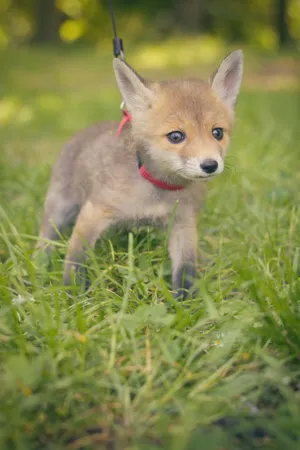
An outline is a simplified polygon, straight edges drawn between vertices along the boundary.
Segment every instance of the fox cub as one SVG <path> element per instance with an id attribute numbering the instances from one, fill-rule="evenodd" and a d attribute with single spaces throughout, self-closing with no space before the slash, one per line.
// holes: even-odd
<path id="1" fill-rule="evenodd" d="M 243 74 L 243 52 L 237 49 L 223 60 L 208 82 L 191 79 L 184 79 L 162 82 L 149 82 L 140 77 L 127 63 L 115 58 L 113 64 L 117 82 L 128 111 L 127 120 L 121 132 L 117 133 L 118 124 L 114 122 L 105 122 L 95 125 L 76 134 L 64 147 L 53 170 L 50 184 L 45 203 L 44 213 L 37 250 L 42 249 L 50 254 L 51 246 L 45 241 L 58 239 L 58 231 L 77 217 L 76 223 L 69 243 L 64 266 L 64 285 L 70 285 L 85 258 L 86 248 L 94 247 L 96 240 L 111 226 L 119 222 L 146 221 L 167 227 L 175 210 L 169 241 L 169 252 L 172 263 L 172 282 L 175 296 L 185 297 L 191 288 L 195 274 L 198 241 L 197 234 L 196 218 L 204 198 L 206 189 L 206 181 L 222 173 L 226 151 L 228 147 L 234 121 L 234 110 Z"/>

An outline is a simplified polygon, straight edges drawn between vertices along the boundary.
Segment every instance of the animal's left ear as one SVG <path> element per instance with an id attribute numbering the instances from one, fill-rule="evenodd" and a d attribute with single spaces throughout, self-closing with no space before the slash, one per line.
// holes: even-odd
<path id="1" fill-rule="evenodd" d="M 243 60 L 244 62 L 243 52 L 240 50 L 236 50 L 227 56 L 222 62 L 211 78 L 211 86 L 214 91 L 219 98 L 232 110 L 234 110 L 240 88 L 241 83 L 243 74 Z"/>

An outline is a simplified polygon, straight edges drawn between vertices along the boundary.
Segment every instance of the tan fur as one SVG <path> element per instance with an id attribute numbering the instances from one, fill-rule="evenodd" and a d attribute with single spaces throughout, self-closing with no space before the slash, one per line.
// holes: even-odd
<path id="1" fill-rule="evenodd" d="M 222 172 L 224 159 L 229 143 L 234 120 L 234 109 L 224 99 L 224 91 L 233 105 L 236 99 L 226 91 L 226 72 L 222 68 L 230 69 L 230 55 L 215 74 L 212 82 L 217 84 L 216 90 L 210 84 L 199 80 L 180 80 L 158 83 L 146 83 L 126 64 L 118 60 L 114 62 L 118 84 L 132 117 L 132 122 L 126 125 L 118 138 L 116 134 L 118 124 L 113 122 L 98 124 L 80 132 L 71 139 L 62 151 L 53 170 L 45 205 L 45 210 L 38 248 L 45 248 L 45 239 L 56 239 L 58 230 L 78 216 L 69 245 L 65 263 L 64 282 L 69 285 L 72 266 L 76 268 L 84 257 L 86 246 L 94 247 L 99 235 L 115 223 L 147 220 L 151 223 L 166 226 L 169 222 L 175 206 L 176 212 L 169 243 L 169 250 L 172 261 L 174 290 L 180 290 L 181 276 L 184 268 L 194 278 L 197 247 L 196 217 L 204 199 L 206 188 L 205 179 L 211 177 L 199 167 L 204 160 L 213 159 L 220 164 L 214 175 Z M 174 184 L 184 185 L 185 189 L 177 191 L 168 191 L 157 188 L 140 176 L 137 164 L 137 150 L 145 166 L 155 177 Z M 171 144 L 165 135 L 176 130 L 186 133 L 186 140 L 178 144 Z M 224 128 L 224 138 L 219 142 L 211 135 L 214 127 Z M 241 76 L 239 71 L 234 87 L 238 93 Z M 242 58 L 241 52 L 235 53 L 234 63 Z M 182 285 L 188 289 L 192 282 Z M 234 81 L 234 72 L 229 81 Z"/>

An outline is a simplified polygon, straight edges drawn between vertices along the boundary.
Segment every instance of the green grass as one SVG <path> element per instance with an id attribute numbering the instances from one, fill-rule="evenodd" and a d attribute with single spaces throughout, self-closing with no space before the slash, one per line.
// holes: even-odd
<path id="1" fill-rule="evenodd" d="M 0 299 L 0 450 L 71 449 L 174 450 L 297 449 L 300 444 L 300 281 L 300 188 L 299 128 L 300 93 L 296 91 L 275 92 L 243 88 L 237 111 L 238 120 L 228 158 L 233 170 L 210 183 L 209 195 L 199 221 L 199 295 L 193 300 L 176 303 L 169 292 L 170 265 L 165 251 L 167 238 L 161 231 L 145 228 L 128 233 L 119 231 L 100 241 L 88 265 L 93 287 L 88 294 L 80 292 L 71 303 L 62 288 L 62 264 L 68 236 L 59 241 L 51 270 L 37 268 L 30 260 L 52 165 L 61 146 L 72 133 L 95 121 L 120 117 L 119 96 L 112 75 L 110 55 L 24 51 L 0 54 L 0 137 L 1 141 L 0 164 Z M 197 72 L 191 65 L 186 71 Z"/>

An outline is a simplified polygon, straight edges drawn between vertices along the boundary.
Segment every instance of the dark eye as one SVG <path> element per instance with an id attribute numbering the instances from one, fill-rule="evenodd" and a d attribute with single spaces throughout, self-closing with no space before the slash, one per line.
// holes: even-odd
<path id="1" fill-rule="evenodd" d="M 186 137 L 184 133 L 179 131 L 173 131 L 169 133 L 168 132 L 167 136 L 170 142 L 176 144 L 182 142 L 185 138 Z"/>
<path id="2" fill-rule="evenodd" d="M 212 131 L 212 133 L 215 139 L 217 140 L 221 140 L 223 137 L 223 129 L 221 128 L 214 128 Z"/>

